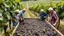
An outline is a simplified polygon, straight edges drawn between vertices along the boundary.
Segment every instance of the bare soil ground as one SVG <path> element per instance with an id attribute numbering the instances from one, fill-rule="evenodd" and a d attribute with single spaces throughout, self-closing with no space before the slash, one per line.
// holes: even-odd
<path id="1" fill-rule="evenodd" d="M 64 28 L 60 27 L 58 30 L 63 34 L 64 34 Z"/>

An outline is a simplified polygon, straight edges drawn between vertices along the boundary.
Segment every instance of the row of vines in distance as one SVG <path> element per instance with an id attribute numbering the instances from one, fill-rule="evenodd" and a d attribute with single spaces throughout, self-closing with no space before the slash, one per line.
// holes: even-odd
<path id="1" fill-rule="evenodd" d="M 60 20 L 63 19 L 64 19 L 64 1 L 60 1 L 55 3 L 52 3 L 52 1 L 48 4 L 44 4 L 42 3 L 37 5 L 35 4 L 28 9 L 37 13 L 40 13 L 40 10 L 43 9 L 44 9 L 47 14 L 49 14 L 48 9 L 49 8 L 51 7 L 55 10 L 59 17 L 59 21 L 58 24 L 59 22 L 58 28 L 60 24 Z"/>

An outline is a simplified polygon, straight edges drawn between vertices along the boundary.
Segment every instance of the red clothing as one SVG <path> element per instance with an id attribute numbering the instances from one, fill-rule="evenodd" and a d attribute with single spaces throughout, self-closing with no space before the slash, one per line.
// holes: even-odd
<path id="1" fill-rule="evenodd" d="M 55 23 L 58 17 L 55 11 L 52 13 L 50 13 L 50 23 L 53 24 Z"/>

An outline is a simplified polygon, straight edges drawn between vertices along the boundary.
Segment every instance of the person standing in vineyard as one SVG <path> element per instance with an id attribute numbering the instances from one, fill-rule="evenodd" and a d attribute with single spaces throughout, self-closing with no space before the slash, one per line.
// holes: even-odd
<path id="1" fill-rule="evenodd" d="M 14 27 L 15 26 L 18 24 L 19 14 L 19 10 L 17 10 L 15 11 L 15 15 L 16 16 L 12 17 L 12 21 Z"/>
<path id="2" fill-rule="evenodd" d="M 42 9 L 41 8 L 40 14 L 40 18 L 43 20 L 45 20 L 48 15 L 46 14 L 48 13 L 44 13 L 46 12 Z"/>
<path id="3" fill-rule="evenodd" d="M 25 7 L 24 9 L 20 11 L 19 15 L 22 19 L 22 23 L 24 24 L 24 14 L 26 11 Z"/>
<path id="4" fill-rule="evenodd" d="M 54 27 L 57 23 L 59 19 L 57 13 L 56 15 L 56 11 L 52 10 L 54 9 L 50 7 L 48 10 L 50 14 L 50 23 L 54 25 Z"/>

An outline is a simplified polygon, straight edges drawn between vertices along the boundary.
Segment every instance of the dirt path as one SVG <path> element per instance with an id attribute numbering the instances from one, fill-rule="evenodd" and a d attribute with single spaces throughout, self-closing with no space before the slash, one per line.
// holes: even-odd
<path id="1" fill-rule="evenodd" d="M 25 18 L 30 18 L 30 17 L 28 13 L 29 12 L 25 12 Z"/>
<path id="2" fill-rule="evenodd" d="M 36 17 L 32 12 L 28 11 L 26 12 L 25 13 L 25 18 L 36 18 Z"/>
<path id="3" fill-rule="evenodd" d="M 36 16 L 30 11 L 28 12 L 31 18 L 36 18 Z"/>

